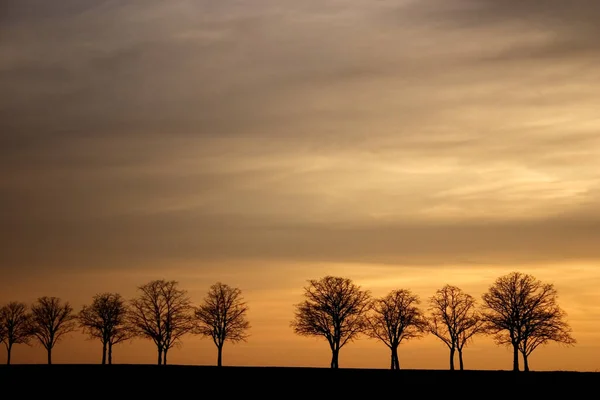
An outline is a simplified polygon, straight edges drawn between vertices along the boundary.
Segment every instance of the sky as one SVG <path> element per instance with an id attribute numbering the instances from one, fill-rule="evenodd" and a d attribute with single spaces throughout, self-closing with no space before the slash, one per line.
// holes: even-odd
<path id="1" fill-rule="evenodd" d="M 247 342 L 225 345 L 223 365 L 329 366 L 330 352 L 325 339 L 297 337 L 289 325 L 308 280 L 330 275 L 347 277 L 377 297 L 396 289 L 409 289 L 419 296 L 426 311 L 428 298 L 446 283 L 456 285 L 479 300 L 496 278 L 516 270 L 554 284 L 577 343 L 573 348 L 551 344 L 535 351 L 530 358 L 531 370 L 600 371 L 600 105 L 600 2 L 593 0 L 301 0 L 129 0 L 5 0 L 0 3 L 0 289 L 0 305 L 16 299 L 30 304 L 41 296 L 58 296 L 78 310 L 98 292 L 117 292 L 130 300 L 139 286 L 153 279 L 177 280 L 197 305 L 217 280 L 241 289 L 249 308 L 250 336 Z M 401 368 L 447 369 L 447 347 L 432 336 L 402 343 L 399 350 Z M 363 337 L 341 349 L 340 368 L 389 368 L 389 354 L 384 344 Z M 511 352 L 486 337 L 478 337 L 465 351 L 466 369 L 511 369 Z M 99 363 L 101 345 L 76 332 L 54 347 L 54 363 Z M 215 364 L 217 351 L 211 340 L 190 336 L 168 356 L 173 364 Z M 154 363 L 156 356 L 151 342 L 137 339 L 114 348 L 115 363 Z M 13 349 L 13 363 L 45 363 L 43 347 L 19 345 Z"/>

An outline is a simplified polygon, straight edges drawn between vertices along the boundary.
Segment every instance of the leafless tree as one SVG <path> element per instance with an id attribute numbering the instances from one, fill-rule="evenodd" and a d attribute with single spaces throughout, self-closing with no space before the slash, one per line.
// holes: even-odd
<path id="1" fill-rule="evenodd" d="M 7 365 L 11 365 L 11 355 L 13 344 L 28 344 L 31 337 L 30 326 L 30 317 L 26 303 L 14 302 L 10 302 L 1 308 L 0 309 L 0 341 L 5 344 L 7 352 Z"/>
<path id="2" fill-rule="evenodd" d="M 483 296 L 484 308 L 484 319 L 487 331 L 494 335 L 498 344 L 509 345 L 513 347 L 513 371 L 519 371 L 519 351 L 524 357 L 524 370 L 529 371 L 528 356 L 539 346 L 551 341 L 571 345 L 576 341 L 571 337 L 569 325 L 564 321 L 565 313 L 557 306 L 557 292 L 552 284 L 544 284 L 532 276 L 518 272 L 513 272 L 499 278 L 495 282 Z"/>
<path id="3" fill-rule="evenodd" d="M 390 368 L 393 370 L 400 370 L 400 365 L 398 355 L 398 348 L 402 341 L 404 341 L 422 336 L 426 330 L 427 322 L 422 312 L 418 307 L 420 303 L 418 296 L 413 294 L 410 290 L 401 289 L 390 292 L 387 296 L 374 300 L 372 304 L 372 308 L 368 316 L 368 327 L 366 334 L 370 337 L 378 340 L 384 343 L 391 351 L 391 364 Z"/>
<path id="4" fill-rule="evenodd" d="M 211 337 L 218 350 L 217 365 L 222 367 L 222 354 L 223 346 L 227 340 L 233 343 L 244 341 L 248 338 L 248 331 L 250 325 L 246 318 L 248 309 L 246 302 L 243 299 L 241 290 L 219 282 L 215 283 L 217 284 L 212 285 L 202 304 L 194 310 L 197 323 L 196 332 L 203 336 Z"/>
<path id="5" fill-rule="evenodd" d="M 167 365 L 167 353 L 171 348 L 180 343 L 180 339 L 193 329 L 193 307 L 186 291 L 178 288 L 178 281 L 168 281 L 164 280 L 155 280 L 138 287 L 139 297 L 132 299 L 129 316 L 129 321 L 134 335 L 152 340 L 157 347 L 158 355 L 158 365 Z"/>
<path id="6" fill-rule="evenodd" d="M 48 364 L 52 364 L 52 350 L 64 335 L 71 332 L 77 328 L 76 316 L 72 314 L 73 310 L 68 302 L 63 302 L 57 297 L 44 297 L 37 298 L 37 302 L 31 306 L 30 333 L 40 342 L 47 352 L 47 360 Z"/>
<path id="7" fill-rule="evenodd" d="M 102 364 L 106 364 L 108 355 L 108 364 L 112 364 L 112 351 L 113 345 L 122 342 L 131 338 L 132 333 L 127 324 L 128 307 L 120 294 L 114 293 L 102 293 L 94 296 L 91 305 L 84 305 L 81 310 L 78 316 L 79 323 L 84 332 L 92 338 L 101 340 L 102 346 Z"/>
<path id="8" fill-rule="evenodd" d="M 522 330 L 521 341 L 519 345 L 519 350 L 522 354 L 524 371 L 529 371 L 529 364 L 528 357 L 537 347 L 551 342 L 555 342 L 566 345 L 573 345 L 577 342 L 571 335 L 572 330 L 565 320 L 566 314 L 556 303 L 557 294 L 555 290 L 551 289 L 546 296 L 540 296 L 537 308 L 533 310 L 526 320 Z"/>
<path id="9" fill-rule="evenodd" d="M 304 289 L 305 301 L 295 305 L 295 318 L 290 324 L 296 334 L 304 336 L 322 336 L 326 338 L 332 351 L 331 368 L 339 368 L 339 351 L 346 344 L 356 338 L 367 329 L 367 314 L 370 304 L 370 293 L 360 288 L 347 278 L 327 276 L 319 280 L 308 280 L 309 284 Z"/>
<path id="10" fill-rule="evenodd" d="M 455 370 L 454 360 L 455 352 L 458 350 L 460 370 L 464 370 L 463 351 L 464 346 L 478 333 L 482 331 L 483 322 L 477 308 L 475 298 L 464 292 L 458 287 L 450 285 L 446 285 L 434 293 L 436 294 L 429 299 L 429 306 L 430 316 L 428 326 L 428 331 L 434 335 L 447 345 L 450 351 L 450 370 Z"/>

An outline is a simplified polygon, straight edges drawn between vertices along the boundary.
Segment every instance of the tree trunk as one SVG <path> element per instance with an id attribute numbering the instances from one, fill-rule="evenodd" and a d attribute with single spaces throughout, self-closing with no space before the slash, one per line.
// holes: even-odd
<path id="1" fill-rule="evenodd" d="M 459 365 L 460 371 L 463 371 L 464 369 L 463 357 L 462 348 L 460 348 L 458 349 L 459 357 Z"/>
<path id="2" fill-rule="evenodd" d="M 514 372 L 518 372 L 519 370 L 519 354 L 518 345 L 515 343 L 513 343 L 513 370 Z"/>
<path id="3" fill-rule="evenodd" d="M 391 347 L 391 369 L 394 370 L 399 370 L 400 368 L 399 360 L 398 355 L 398 347 L 397 345 Z"/>
<path id="4" fill-rule="evenodd" d="M 523 359 L 524 371 L 527 372 L 529 371 L 528 359 L 528 355 L 526 353 L 522 353 L 523 355 Z"/>
<path id="5" fill-rule="evenodd" d="M 112 343 L 109 343 L 108 348 L 108 364 L 111 365 L 112 365 Z"/>
<path id="6" fill-rule="evenodd" d="M 221 367 L 222 365 L 222 353 L 223 345 L 222 343 L 217 346 L 218 350 L 217 365 L 217 366 Z"/>
<path id="7" fill-rule="evenodd" d="M 450 366 L 450 370 L 453 371 L 455 370 L 454 360 L 455 352 L 455 348 L 453 347 L 450 348 L 449 362 Z"/>
<path id="8" fill-rule="evenodd" d="M 51 365 L 52 363 L 52 347 L 48 347 L 47 350 L 47 361 L 48 365 Z"/>
<path id="9" fill-rule="evenodd" d="M 103 342 L 102 355 L 102 359 L 101 364 L 104 365 L 106 364 L 106 359 L 107 347 L 107 343 L 105 342 Z"/>
<path id="10" fill-rule="evenodd" d="M 338 362 L 339 352 L 339 348 L 333 348 L 332 351 L 331 368 L 336 369 L 337 369 L 339 365 Z"/>
<path id="11" fill-rule="evenodd" d="M 160 365 L 162 364 L 162 349 L 159 345 L 157 348 L 158 354 L 158 360 L 157 364 Z"/>
<path id="12" fill-rule="evenodd" d="M 11 359 L 12 343 L 6 345 L 7 351 L 7 365 L 10 365 L 11 363 Z"/>
<path id="13" fill-rule="evenodd" d="M 165 348 L 163 351 L 163 365 L 167 365 L 167 356 L 168 348 Z"/>

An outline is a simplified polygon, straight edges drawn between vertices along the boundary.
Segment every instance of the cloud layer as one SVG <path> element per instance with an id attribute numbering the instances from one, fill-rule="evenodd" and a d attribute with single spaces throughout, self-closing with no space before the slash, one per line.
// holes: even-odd
<path id="1" fill-rule="evenodd" d="M 506 262 L 597 257 L 599 164 L 598 71 L 597 19 L 600 7 L 594 1 L 561 2 L 461 0 L 447 1 L 323 1 L 289 2 L 256 0 L 251 7 L 240 1 L 131 1 L 64 1 L 56 3 L 28 0 L 4 5 L 0 49 L 0 127 L 1 203 L 2 241 L 11 245 L 0 257 L 3 270 L 86 263 L 106 267 L 127 262 L 137 265 L 155 257 L 226 258 L 266 257 L 318 260 L 447 263 L 475 260 Z"/>

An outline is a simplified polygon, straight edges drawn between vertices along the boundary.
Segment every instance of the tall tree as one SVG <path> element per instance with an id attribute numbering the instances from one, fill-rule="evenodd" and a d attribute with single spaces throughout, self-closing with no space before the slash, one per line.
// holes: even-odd
<path id="1" fill-rule="evenodd" d="M 6 328 L 1 319 L 0 322 L 0 342 L 4 343 L 6 336 Z"/>
<path id="2" fill-rule="evenodd" d="M 525 371 L 529 370 L 528 357 L 538 346 L 552 341 L 570 345 L 576 343 L 570 334 L 570 328 L 564 320 L 565 314 L 557 304 L 557 292 L 552 284 L 545 284 L 531 275 L 518 272 L 514 272 L 498 278 L 495 282 L 483 296 L 484 312 L 483 316 L 487 331 L 494 335 L 497 343 L 503 345 L 509 345 L 513 347 L 513 371 L 519 371 L 519 351 L 524 357 Z"/>
<path id="3" fill-rule="evenodd" d="M 241 290 L 219 282 L 211 286 L 209 291 L 203 302 L 195 311 L 195 316 L 197 321 L 196 332 L 203 336 L 211 337 L 217 348 L 218 353 L 217 358 L 217 365 L 222 367 L 222 351 L 226 341 L 234 343 L 246 340 L 249 336 L 247 331 L 250 327 L 247 317 L 248 308 L 246 303 L 243 299 Z"/>
<path id="4" fill-rule="evenodd" d="M 112 364 L 112 351 L 113 345 L 122 342 L 131 338 L 131 331 L 127 324 L 128 307 L 119 293 L 102 293 L 94 296 L 91 305 L 84 305 L 81 310 L 78 316 L 79 323 L 84 332 L 92 338 L 101 340 L 102 346 L 102 364 L 106 364 L 108 355 L 108 364 Z"/>
<path id="5" fill-rule="evenodd" d="M 129 321 L 134 335 L 152 340 L 157 347 L 158 357 L 157 361 L 158 365 L 167 365 L 167 353 L 174 346 L 180 343 L 181 337 L 193 330 L 193 307 L 186 291 L 178 288 L 178 281 L 154 280 L 138 287 L 139 297 L 132 299 L 129 316 Z"/>
<path id="6" fill-rule="evenodd" d="M 450 370 L 455 370 L 454 357 L 458 349 L 459 357 L 460 370 L 464 370 L 463 351 L 464 346 L 470 341 L 475 334 L 481 332 L 483 323 L 477 310 L 475 298 L 464 292 L 458 287 L 450 285 L 445 285 L 434 294 L 429 300 L 429 306 L 430 316 L 427 330 L 446 344 L 450 351 Z"/>
<path id="7" fill-rule="evenodd" d="M 4 325 L 2 320 L 0 320 L 0 342 L 4 342 L 6 335 L 6 326 Z"/>
<path id="8" fill-rule="evenodd" d="M 328 341 L 332 354 L 330 367 L 338 369 L 339 365 L 339 351 L 344 345 L 358 337 L 368 326 L 366 314 L 370 305 L 370 292 L 362 289 L 347 278 L 326 276 L 319 280 L 308 280 L 309 284 L 304 289 L 305 301 L 295 305 L 295 318 L 290 324 L 296 334 L 304 336 L 323 336 Z"/>
<path id="9" fill-rule="evenodd" d="M 0 308 L 0 341 L 5 344 L 7 352 L 7 365 L 11 365 L 11 358 L 12 348 L 14 344 L 29 343 L 31 336 L 29 321 L 30 321 L 30 315 L 28 314 L 27 305 L 24 303 L 15 301 L 7 304 Z"/>
<path id="10" fill-rule="evenodd" d="M 529 355 L 537 348 L 542 345 L 552 342 L 567 345 L 573 345 L 577 342 L 571 335 L 572 330 L 565 320 L 567 314 L 556 303 L 556 290 L 552 289 L 544 296 L 540 296 L 538 305 L 525 320 L 523 328 L 521 332 L 521 339 L 519 347 L 523 360 L 523 367 L 524 371 L 529 371 Z"/>
<path id="11" fill-rule="evenodd" d="M 73 310 L 68 302 L 62 302 L 60 298 L 43 296 L 37 299 L 37 302 L 31 306 L 31 314 L 30 333 L 40 342 L 47 352 L 47 363 L 52 365 L 52 350 L 64 335 L 71 332 L 77 328 L 76 316 L 72 314 Z"/>
<path id="12" fill-rule="evenodd" d="M 391 350 L 391 363 L 390 368 L 393 370 L 400 370 L 400 365 L 398 355 L 398 348 L 402 341 L 404 341 L 422 336 L 426 330 L 427 322 L 422 312 L 418 307 L 420 303 L 418 296 L 413 294 L 410 290 L 402 289 L 391 291 L 387 296 L 372 301 L 372 309 L 368 316 L 368 328 L 366 332 L 367 335 L 384 343 Z"/>

